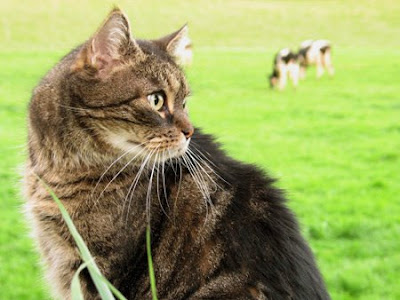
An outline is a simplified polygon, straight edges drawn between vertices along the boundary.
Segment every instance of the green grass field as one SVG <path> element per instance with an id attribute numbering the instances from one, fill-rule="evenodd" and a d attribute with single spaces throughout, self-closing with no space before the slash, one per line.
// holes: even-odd
<path id="1" fill-rule="evenodd" d="M 119 5 L 128 13 L 134 35 L 140 37 L 158 37 L 176 29 L 188 20 L 194 45 L 194 65 L 187 70 L 193 93 L 189 106 L 194 123 L 217 136 L 229 153 L 236 158 L 259 165 L 281 180 L 278 185 L 287 190 L 291 207 L 299 217 L 303 231 L 313 248 L 333 299 L 400 299 L 400 148 L 400 1 L 213 1 L 120 1 Z M 31 91 L 41 77 L 70 49 L 87 38 L 93 33 L 112 6 L 112 1 L 30 1 L 0 3 L 0 299 L 49 299 L 38 258 L 21 211 L 22 200 L 19 193 L 19 167 L 25 159 L 26 111 Z M 296 91 L 290 88 L 283 92 L 269 91 L 265 73 L 271 71 L 272 55 L 280 48 L 287 46 L 295 48 L 303 39 L 325 38 L 334 42 L 333 59 L 337 75 L 315 80 L 314 70 L 310 70 L 308 77 Z"/>

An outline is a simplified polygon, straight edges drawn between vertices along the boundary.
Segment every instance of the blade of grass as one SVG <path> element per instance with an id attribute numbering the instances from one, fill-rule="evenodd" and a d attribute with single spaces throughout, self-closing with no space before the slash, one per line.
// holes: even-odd
<path id="1" fill-rule="evenodd" d="M 71 294 L 72 300 L 84 300 L 83 294 L 82 294 L 80 282 L 79 277 L 80 272 L 85 268 L 86 268 L 89 263 L 83 263 L 78 269 L 74 275 L 74 276 L 71 282 Z M 99 280 L 100 280 L 104 281 L 116 297 L 120 300 L 127 300 L 107 279 L 103 276 L 101 274 L 97 274 L 99 275 Z"/>
<path id="2" fill-rule="evenodd" d="M 150 282 L 152 295 L 152 299 L 154 300 L 158 300 L 157 293 L 155 276 L 151 251 L 151 234 L 150 225 L 148 225 L 146 229 L 146 247 L 148 260 L 149 272 Z"/>
<path id="3" fill-rule="evenodd" d="M 82 238 L 76 228 L 68 213 L 60 200 L 49 186 L 39 177 L 35 174 L 38 179 L 50 194 L 58 206 L 65 222 L 79 249 L 80 254 L 85 263 L 79 267 L 73 278 L 71 284 L 72 300 L 83 300 L 79 279 L 79 273 L 86 267 L 87 267 L 98 292 L 103 300 L 115 300 L 113 294 L 120 300 L 127 300 L 101 273 L 94 261 L 94 259 Z M 150 225 L 148 225 L 146 229 L 146 246 L 148 261 L 150 282 L 153 300 L 158 300 L 157 293 L 155 275 L 153 265 L 151 250 L 151 234 Z"/>
<path id="4" fill-rule="evenodd" d="M 81 288 L 79 277 L 80 273 L 83 269 L 87 267 L 88 263 L 85 263 L 81 265 L 75 273 L 71 282 L 71 299 L 74 300 L 84 300 L 84 299 Z"/>
<path id="5" fill-rule="evenodd" d="M 104 280 L 104 281 L 113 293 L 117 298 L 117 299 L 122 300 L 126 300 L 128 299 L 124 297 L 126 296 L 123 296 L 121 292 L 114 287 L 104 276 L 102 276 L 102 280 Z"/>
<path id="6" fill-rule="evenodd" d="M 65 222 L 79 249 L 79 251 L 84 262 L 88 263 L 94 261 L 94 259 L 82 238 L 65 208 L 62 203 L 52 190 L 40 177 L 35 174 L 38 179 L 43 185 L 50 194 L 58 206 Z M 106 283 L 101 279 L 102 275 L 99 269 L 95 263 L 90 263 L 87 267 L 98 292 L 103 300 L 115 300 L 114 296 Z"/>

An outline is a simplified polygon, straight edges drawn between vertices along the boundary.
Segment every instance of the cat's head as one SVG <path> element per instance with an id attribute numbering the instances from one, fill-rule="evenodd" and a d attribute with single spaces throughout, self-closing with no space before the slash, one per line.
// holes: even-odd
<path id="1" fill-rule="evenodd" d="M 161 160 L 182 155 L 186 150 L 194 130 L 188 117 L 186 102 L 190 92 L 186 79 L 180 65 L 187 63 L 191 60 L 191 46 L 186 25 L 177 31 L 157 40 L 137 40 L 131 34 L 128 19 L 119 9 L 114 9 L 97 32 L 77 52 L 70 67 L 68 79 L 68 88 L 72 96 L 70 105 L 76 108 L 74 112 L 82 123 L 92 131 L 94 136 L 109 145 L 111 149 L 145 156 L 151 153 Z"/>

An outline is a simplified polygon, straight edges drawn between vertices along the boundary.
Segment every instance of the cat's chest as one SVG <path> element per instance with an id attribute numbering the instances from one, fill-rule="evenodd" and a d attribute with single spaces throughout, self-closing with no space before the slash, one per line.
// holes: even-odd
<path id="1" fill-rule="evenodd" d="M 82 227 L 82 232 L 87 234 L 90 239 L 106 239 L 119 233 L 123 232 L 128 235 L 136 230 L 141 230 L 149 219 L 156 223 L 158 219 L 185 218 L 190 218 L 191 214 L 200 214 L 207 209 L 207 197 L 190 176 L 183 176 L 174 181 L 163 181 L 161 178 L 150 181 L 146 178 L 136 183 L 133 181 L 107 192 L 101 192 L 100 196 L 96 195 L 89 195 L 86 199 L 85 197 L 70 199 L 65 204 L 68 210 L 70 211 L 76 226 Z"/>
<path id="2" fill-rule="evenodd" d="M 63 202 L 80 234 L 94 255 L 108 257 L 124 253 L 131 255 L 142 242 L 146 226 L 150 218 L 152 225 L 152 229 L 161 233 L 158 237 L 162 240 L 174 236 L 178 239 L 178 234 L 184 236 L 196 234 L 212 216 L 210 204 L 215 191 L 208 185 L 201 185 L 190 175 L 184 174 L 172 178 L 155 178 L 151 181 L 145 177 L 139 181 L 121 179 L 116 186 L 110 185 L 108 190 L 99 186 L 97 194 L 93 193 L 93 188 L 81 189 L 79 187 L 59 189 L 55 188 L 55 192 Z M 70 237 L 68 230 L 62 221 L 61 215 L 54 201 L 37 199 L 35 206 L 35 211 L 46 224 L 51 220 L 52 224 L 51 228 L 61 236 Z M 48 230 L 47 225 L 39 227 Z M 48 195 L 43 191 L 43 196 Z"/>

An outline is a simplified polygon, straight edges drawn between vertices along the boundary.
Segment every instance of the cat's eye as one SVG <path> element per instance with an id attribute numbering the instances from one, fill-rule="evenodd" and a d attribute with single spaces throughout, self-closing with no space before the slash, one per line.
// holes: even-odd
<path id="1" fill-rule="evenodd" d="M 165 94 L 161 92 L 157 92 L 147 96 L 148 101 L 149 101 L 152 108 L 157 111 L 164 107 L 163 106 L 165 101 Z"/>

